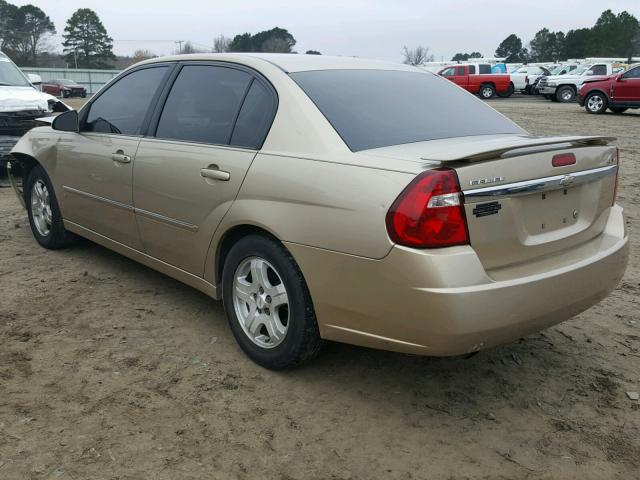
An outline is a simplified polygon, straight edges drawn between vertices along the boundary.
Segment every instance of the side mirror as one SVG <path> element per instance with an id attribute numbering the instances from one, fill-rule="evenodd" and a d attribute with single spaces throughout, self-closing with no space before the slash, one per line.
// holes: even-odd
<path id="1" fill-rule="evenodd" d="M 585 74 L 586 76 L 590 76 L 594 75 L 594 74 L 593 70 L 588 70 Z"/>
<path id="2" fill-rule="evenodd" d="M 27 74 L 28 79 L 33 85 L 37 85 L 42 84 L 42 79 L 40 75 L 34 74 L 28 73 L 30 74 Z"/>
<path id="3" fill-rule="evenodd" d="M 57 116 L 52 123 L 52 127 L 54 130 L 66 132 L 79 132 L 79 118 L 77 110 L 69 110 Z"/>

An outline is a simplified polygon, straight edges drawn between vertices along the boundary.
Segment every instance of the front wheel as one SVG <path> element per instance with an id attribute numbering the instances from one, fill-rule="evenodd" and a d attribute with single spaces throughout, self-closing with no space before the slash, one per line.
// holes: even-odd
<path id="1" fill-rule="evenodd" d="M 46 249 L 59 249 L 72 245 L 77 241 L 78 237 L 65 229 L 55 193 L 49 177 L 42 167 L 38 165 L 31 170 L 27 179 L 24 191 L 25 199 L 31 230 L 37 242 Z"/>
<path id="2" fill-rule="evenodd" d="M 278 370 L 297 366 L 314 357 L 320 349 L 322 343 L 310 294 L 298 265 L 283 245 L 270 237 L 259 235 L 250 235 L 240 240 L 232 247 L 224 263 L 222 279 L 223 299 L 226 314 L 233 334 L 243 351 L 254 361 L 265 368 Z"/>
<path id="3" fill-rule="evenodd" d="M 564 103 L 571 102 L 575 100 L 576 94 L 575 90 L 570 86 L 562 86 L 557 89 L 556 93 L 556 97 L 557 101 Z"/>
<path id="4" fill-rule="evenodd" d="M 479 93 L 481 98 L 484 99 L 488 99 L 492 98 L 495 94 L 495 87 L 490 84 L 486 84 L 481 86 Z"/>
<path id="5" fill-rule="evenodd" d="M 621 114 L 625 112 L 628 108 L 622 107 L 609 107 L 610 110 L 615 114 Z"/>
<path id="6" fill-rule="evenodd" d="M 599 114 L 604 113 L 607 108 L 607 99 L 605 95 L 599 92 L 595 92 L 588 95 L 585 100 L 585 109 L 588 113 L 593 114 Z"/>

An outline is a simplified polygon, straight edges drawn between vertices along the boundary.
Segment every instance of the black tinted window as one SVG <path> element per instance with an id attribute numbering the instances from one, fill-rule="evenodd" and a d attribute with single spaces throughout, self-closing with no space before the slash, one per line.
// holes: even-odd
<path id="1" fill-rule="evenodd" d="M 250 74 L 236 69 L 211 66 L 184 66 L 180 72 L 174 84 L 163 109 L 155 136 L 162 138 L 216 144 L 228 144 L 232 127 L 243 98 L 252 78 Z"/>
<path id="2" fill-rule="evenodd" d="M 522 129 L 484 103 L 450 82 L 433 74 L 403 71 L 367 70 L 325 70 L 293 73 L 292 77 L 318 107 L 352 151 L 444 138 L 503 133 L 523 133 Z"/>
<path id="3" fill-rule="evenodd" d="M 484 64 L 480 64 L 479 67 L 479 74 L 490 74 L 492 73 L 491 69 L 491 65 Z"/>
<path id="4" fill-rule="evenodd" d="M 475 65 L 469 65 L 469 74 L 475 74 L 476 72 Z"/>
<path id="5" fill-rule="evenodd" d="M 595 65 L 589 70 L 591 70 L 593 75 L 605 75 L 607 74 L 607 70 L 605 65 Z"/>
<path id="6" fill-rule="evenodd" d="M 636 68 L 630 70 L 625 73 L 624 72 L 623 78 L 628 79 L 636 78 L 634 79 L 640 78 L 640 67 L 636 67 Z"/>
<path id="7" fill-rule="evenodd" d="M 139 70 L 127 75 L 111 86 L 92 103 L 83 130 L 96 132 L 132 135 L 141 135 L 143 124 L 152 99 L 160 85 L 168 67 L 163 66 Z"/>
<path id="8" fill-rule="evenodd" d="M 465 74 L 465 72 L 464 67 L 456 67 L 456 75 L 459 76 L 464 76 Z"/>
<path id="9" fill-rule="evenodd" d="M 271 125 L 275 111 L 275 101 L 273 93 L 265 86 L 261 82 L 254 80 L 246 97 L 237 120 L 231 141 L 232 145 L 250 148 L 260 148 Z"/>

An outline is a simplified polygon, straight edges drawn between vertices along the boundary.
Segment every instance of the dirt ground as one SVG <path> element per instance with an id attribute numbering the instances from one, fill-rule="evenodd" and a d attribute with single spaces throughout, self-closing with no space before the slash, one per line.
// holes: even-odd
<path id="1" fill-rule="evenodd" d="M 329 343 L 321 357 L 304 368 L 279 374 L 259 368 L 243 355 L 231 335 L 220 304 L 175 281 L 89 242 L 66 251 L 44 251 L 32 238 L 25 213 L 9 188 L 0 190 L 0 479 L 284 479 L 589 479 L 640 479 L 640 404 L 627 398 L 626 391 L 640 391 L 640 114 L 590 116 L 576 105 L 553 104 L 539 99 L 494 100 L 491 104 L 535 134 L 604 134 L 617 136 L 622 158 L 620 198 L 632 236 L 632 260 L 624 280 L 608 299 L 563 325 L 506 346 L 483 352 L 471 358 L 423 358 Z"/>

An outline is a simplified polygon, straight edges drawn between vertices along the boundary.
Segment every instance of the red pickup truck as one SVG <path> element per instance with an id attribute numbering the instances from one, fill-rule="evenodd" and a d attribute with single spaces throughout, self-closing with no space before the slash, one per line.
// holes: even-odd
<path id="1" fill-rule="evenodd" d="M 470 92 L 478 95 L 485 100 L 491 98 L 496 94 L 501 97 L 509 97 L 513 92 L 514 88 L 509 74 L 492 74 L 490 65 L 479 65 L 472 64 L 468 65 L 458 65 L 444 68 L 438 74 L 448 79 Z"/>
<path id="2" fill-rule="evenodd" d="M 640 63 L 629 67 L 626 71 L 603 78 L 586 80 L 580 88 L 578 94 L 578 99 L 580 106 L 584 106 L 588 113 L 598 114 L 603 113 L 609 108 L 613 113 L 620 114 L 630 108 L 640 108 Z"/>

